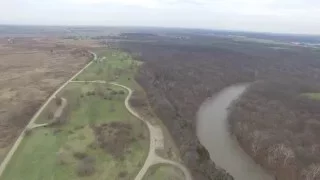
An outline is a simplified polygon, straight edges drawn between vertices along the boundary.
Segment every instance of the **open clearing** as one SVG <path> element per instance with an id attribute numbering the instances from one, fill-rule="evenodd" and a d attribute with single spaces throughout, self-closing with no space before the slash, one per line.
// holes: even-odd
<path id="1" fill-rule="evenodd" d="M 127 53 L 120 51 L 112 50 L 108 49 L 98 55 L 101 59 L 94 63 L 89 67 L 74 80 L 77 81 L 88 81 L 103 80 L 107 82 L 115 81 L 121 84 L 130 87 L 134 91 L 130 103 L 134 108 L 140 114 L 151 123 L 161 126 L 161 128 L 165 137 L 164 146 L 164 150 L 156 152 L 162 155 L 161 156 L 175 161 L 179 161 L 179 153 L 171 136 L 167 129 L 154 113 L 148 102 L 147 97 L 144 91 L 140 86 L 135 80 L 134 77 L 138 69 L 142 62 L 134 59 Z"/>
<path id="2" fill-rule="evenodd" d="M 148 137 L 148 131 L 145 125 L 140 121 L 136 119 L 128 113 L 123 103 L 127 93 L 122 88 L 106 84 L 92 83 L 78 83 L 74 82 L 66 86 L 58 96 L 66 98 L 68 102 L 68 115 L 64 124 L 44 128 L 34 129 L 23 141 L 12 159 L 3 175 L 2 179 L 13 179 L 17 180 L 22 179 L 79 179 L 79 175 L 83 179 L 103 179 L 107 177 L 111 179 L 132 179 L 137 173 L 143 164 L 148 151 L 149 142 Z M 49 122 L 48 113 L 57 108 L 53 100 L 42 113 L 36 123 L 43 123 Z M 116 70 L 111 70 L 113 73 L 125 70 L 128 66 L 129 60 L 125 60 L 118 62 L 114 61 L 110 62 L 111 66 L 117 63 Z M 101 62 L 94 62 L 92 69 L 90 66 L 87 72 L 83 72 L 83 76 L 87 77 L 90 72 Z M 134 73 L 134 69 L 126 70 L 126 75 L 131 73 L 131 77 L 126 77 L 127 81 L 131 80 Z M 102 78 L 98 74 L 95 78 L 91 73 L 90 77 L 94 79 Z M 108 75 L 114 77 L 110 72 Z M 110 149 L 110 144 L 113 144 Z"/>
<path id="3" fill-rule="evenodd" d="M 102 53 L 98 54 L 99 58 L 96 63 L 94 63 L 89 67 L 74 80 L 77 81 L 93 81 L 97 80 L 114 81 L 128 86 L 132 88 L 138 88 L 134 80 L 134 75 L 138 67 L 141 63 L 138 61 L 133 60 L 131 56 L 126 53 L 118 51 L 112 50 L 107 50 Z"/>
<path id="4" fill-rule="evenodd" d="M 60 119 L 59 123 L 45 127 L 34 129 L 29 134 L 23 141 L 8 166 L 1 179 L 30 179 L 41 180 L 45 178 L 54 179 L 106 179 L 134 179 L 144 164 L 148 153 L 149 141 L 149 132 L 143 121 L 137 119 L 128 112 L 124 104 L 125 99 L 128 95 L 128 92 L 120 86 L 107 83 L 113 81 L 118 82 L 127 86 L 135 90 L 135 94 L 131 102 L 138 111 L 148 118 L 152 119 L 151 122 L 156 123 L 155 117 L 147 110 L 150 110 L 143 91 L 134 79 L 134 75 L 140 64 L 125 53 L 113 50 L 106 50 L 104 53 L 77 77 L 64 88 L 57 96 L 67 99 L 68 104 L 64 111 L 65 117 Z M 36 121 L 37 124 L 49 123 L 52 122 L 52 114 L 58 107 L 57 103 L 54 98 L 47 106 Z M 178 155 L 170 138 L 164 144 L 164 149 L 158 152 L 164 157 L 179 161 Z M 175 172 L 175 168 L 171 166 L 166 166 L 159 165 L 161 174 L 165 173 L 169 177 L 176 177 L 182 179 L 183 173 L 172 175 L 171 172 Z M 170 164 L 175 162 L 164 160 L 162 161 Z"/>
<path id="5" fill-rule="evenodd" d="M 10 44 L 7 38 L 0 38 L 0 162 L 7 153 L 14 141 L 29 121 L 31 117 L 50 94 L 73 74 L 86 64 L 91 57 L 91 54 L 81 48 L 86 47 L 92 47 L 87 41 L 80 46 L 78 44 L 62 41 L 64 39 L 47 37 L 48 38 L 21 37 L 19 38 L 14 38 Z"/>

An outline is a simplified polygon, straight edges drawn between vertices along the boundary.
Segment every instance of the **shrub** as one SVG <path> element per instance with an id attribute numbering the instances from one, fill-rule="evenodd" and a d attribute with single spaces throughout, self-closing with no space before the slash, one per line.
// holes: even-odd
<path id="1" fill-rule="evenodd" d="M 77 167 L 76 171 L 77 171 L 78 176 L 89 176 L 93 174 L 94 174 L 95 170 L 95 164 L 94 162 L 84 161 L 86 160 L 82 160 L 78 163 Z"/>
<path id="2" fill-rule="evenodd" d="M 128 172 L 126 171 L 121 171 L 118 175 L 118 177 L 123 178 L 127 176 L 128 174 Z"/>
<path id="3" fill-rule="evenodd" d="M 55 100 L 56 105 L 60 106 L 62 103 L 62 99 L 60 97 L 56 97 Z"/>
<path id="4" fill-rule="evenodd" d="M 145 139 L 145 137 L 143 133 L 140 133 L 138 137 L 141 139 Z"/>
<path id="5" fill-rule="evenodd" d="M 95 157 L 91 156 L 86 156 L 88 157 L 85 157 L 82 161 L 86 163 L 95 163 L 96 161 Z"/>
<path id="6" fill-rule="evenodd" d="M 110 97 L 108 93 L 105 93 L 104 98 L 105 100 L 109 100 L 111 96 Z"/>
<path id="7" fill-rule="evenodd" d="M 126 93 L 122 90 L 121 90 L 117 93 L 121 95 L 122 95 Z"/>
<path id="8" fill-rule="evenodd" d="M 30 136 L 32 133 L 32 129 L 27 128 L 24 133 L 26 137 L 27 136 Z"/>
<path id="9" fill-rule="evenodd" d="M 95 142 L 91 143 L 87 146 L 92 149 L 97 149 L 98 148 L 98 144 Z"/>
<path id="10" fill-rule="evenodd" d="M 49 113 L 48 111 L 48 116 L 47 116 L 49 120 L 52 119 L 53 119 L 54 115 L 54 114 L 51 110 Z"/>
<path id="11" fill-rule="evenodd" d="M 118 92 L 113 90 L 112 90 L 110 94 L 113 95 L 117 95 Z"/>
<path id="12" fill-rule="evenodd" d="M 62 152 L 58 152 L 57 155 L 57 162 L 59 165 L 63 165 L 67 164 L 66 155 L 67 157 L 66 153 Z"/>
<path id="13" fill-rule="evenodd" d="M 87 157 L 88 155 L 84 152 L 74 152 L 73 155 L 75 158 L 81 160 Z"/>
<path id="14" fill-rule="evenodd" d="M 83 128 L 85 127 L 82 125 L 77 125 L 79 126 L 75 126 L 74 130 L 84 129 Z"/>
<path id="15" fill-rule="evenodd" d="M 88 96 L 94 96 L 95 95 L 95 91 L 89 91 L 85 94 Z"/>
<path id="16" fill-rule="evenodd" d="M 63 130 L 59 129 L 54 129 L 53 131 L 53 135 L 55 135 L 61 132 Z"/>

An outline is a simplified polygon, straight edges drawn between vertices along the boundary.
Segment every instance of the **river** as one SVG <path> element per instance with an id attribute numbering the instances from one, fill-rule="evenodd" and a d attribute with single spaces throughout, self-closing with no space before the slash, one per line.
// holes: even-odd
<path id="1" fill-rule="evenodd" d="M 197 119 L 197 135 L 202 145 L 209 151 L 211 159 L 215 162 L 216 165 L 224 169 L 232 175 L 237 180 L 272 180 L 274 178 L 252 160 L 251 157 L 242 150 L 235 138 L 229 131 L 229 125 L 227 121 L 228 109 L 233 100 L 235 100 L 245 91 L 249 84 L 240 84 L 238 85 L 234 85 L 224 89 L 223 90 L 207 100 L 202 104 L 198 112 Z"/>

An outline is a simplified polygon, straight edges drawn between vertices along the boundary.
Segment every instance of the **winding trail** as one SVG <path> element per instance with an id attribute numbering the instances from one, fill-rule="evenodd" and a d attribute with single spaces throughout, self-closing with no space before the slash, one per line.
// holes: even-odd
<path id="1" fill-rule="evenodd" d="M 52 121 L 47 123 L 39 124 L 34 123 L 29 126 L 26 127 L 30 130 L 41 127 L 45 127 L 50 125 L 56 122 L 57 119 L 62 115 L 63 111 L 67 104 L 67 100 L 65 98 L 61 98 L 62 101 L 61 104 L 55 112 L 53 118 L 53 120 Z"/>
<path id="2" fill-rule="evenodd" d="M 188 169 L 183 165 L 177 162 L 160 157 L 156 152 L 156 150 L 164 149 L 164 138 L 162 130 L 160 126 L 153 125 L 149 122 L 145 120 L 136 112 L 133 109 L 130 105 L 129 102 L 133 92 L 130 88 L 120 84 L 112 82 L 108 84 L 120 87 L 128 91 L 128 95 L 125 100 L 125 105 L 128 111 L 134 116 L 145 123 L 149 129 L 150 135 L 150 145 L 148 155 L 143 166 L 137 175 L 134 180 L 142 180 L 148 170 L 152 165 L 161 164 L 168 164 L 176 167 L 180 169 L 184 174 L 186 180 L 192 180 L 192 176 Z M 5 169 L 25 136 L 25 131 L 36 128 L 45 127 L 51 123 L 38 124 L 34 124 L 36 120 L 52 99 L 56 98 L 56 96 L 64 87 L 70 83 L 98 83 L 105 84 L 109 82 L 100 80 L 92 81 L 73 81 L 74 77 L 75 78 L 93 63 L 97 59 L 97 55 L 93 52 L 89 52 L 94 56 L 94 59 L 90 62 L 67 81 L 53 93 L 34 115 L 28 124 L 17 139 L 11 149 L 7 154 L 0 166 L 0 177 L 1 177 Z M 63 103 L 56 112 L 55 116 L 63 111 L 63 109 L 66 104 L 66 99 L 62 98 Z"/>
<path id="3" fill-rule="evenodd" d="M 0 177 L 1 177 L 5 169 L 16 151 L 18 147 L 22 141 L 25 136 L 25 132 L 31 127 L 35 124 L 34 123 L 41 113 L 49 103 L 52 99 L 54 99 L 59 92 L 67 85 L 76 77 L 81 73 L 88 67 L 97 59 L 97 55 L 93 52 L 90 51 L 90 52 L 94 57 L 92 61 L 91 61 L 84 67 L 73 76 L 55 91 L 40 108 L 34 115 L 31 119 L 28 124 L 21 133 L 6 156 L 2 162 L 0 166 Z"/>
<path id="4" fill-rule="evenodd" d="M 110 82 L 109 84 L 120 87 L 128 91 L 128 94 L 125 100 L 125 106 L 129 112 L 130 113 L 137 118 L 142 121 L 146 124 L 149 130 L 150 136 L 150 143 L 148 155 L 143 166 L 137 175 L 134 180 L 142 180 L 145 175 L 150 167 L 157 164 L 166 164 L 174 166 L 180 169 L 183 173 L 185 177 L 185 180 L 192 180 L 192 176 L 188 169 L 183 165 L 177 162 L 160 157 L 156 152 L 156 150 L 159 150 L 164 149 L 164 138 L 162 130 L 160 126 L 156 126 L 145 120 L 136 112 L 133 109 L 130 105 L 129 101 L 132 95 L 133 91 L 129 87 L 119 84 L 115 82 Z M 72 81 L 70 82 L 77 83 L 107 83 L 106 81 L 96 80 L 94 81 Z"/>
<path id="5" fill-rule="evenodd" d="M 156 150 L 159 149 L 163 148 L 164 140 L 164 138 L 162 132 L 161 127 L 157 126 L 153 126 L 150 122 L 146 121 L 137 113 L 133 110 L 129 103 L 129 101 L 131 97 L 133 92 L 130 88 L 120 84 L 114 83 L 116 82 L 111 82 L 110 84 L 126 89 L 128 91 L 128 95 L 125 100 L 125 105 L 127 109 L 132 115 L 136 117 L 140 120 L 144 122 L 147 126 L 150 132 L 150 143 L 149 152 L 146 160 L 143 166 L 136 177 L 135 176 L 135 180 L 142 180 L 147 171 L 152 165 L 159 164 L 169 164 L 177 167 L 183 171 L 186 180 L 192 180 L 192 177 L 190 173 L 186 167 L 181 164 L 177 162 L 165 159 L 156 154 Z"/>

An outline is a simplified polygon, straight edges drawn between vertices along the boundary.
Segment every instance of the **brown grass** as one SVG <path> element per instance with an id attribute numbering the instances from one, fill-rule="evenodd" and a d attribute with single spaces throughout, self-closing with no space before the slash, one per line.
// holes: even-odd
<path id="1" fill-rule="evenodd" d="M 64 82 L 68 79 L 86 64 L 91 56 L 82 45 L 78 47 L 75 43 L 71 44 L 66 43 L 62 46 L 56 46 L 62 43 L 56 38 L 16 38 L 13 44 L 9 44 L 6 39 L 0 37 L 0 148 L 5 148 L 10 146 L 29 121 L 31 117 L 45 100 Z"/>
<path id="2" fill-rule="evenodd" d="M 129 124 L 122 123 L 118 122 L 111 122 L 113 123 L 103 124 L 99 126 L 95 127 L 94 126 L 95 137 L 96 135 L 96 140 L 100 147 L 106 151 L 116 158 L 122 158 L 129 144 L 135 141 L 132 134 L 132 126 Z"/>

